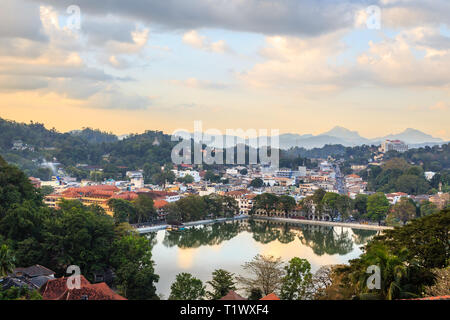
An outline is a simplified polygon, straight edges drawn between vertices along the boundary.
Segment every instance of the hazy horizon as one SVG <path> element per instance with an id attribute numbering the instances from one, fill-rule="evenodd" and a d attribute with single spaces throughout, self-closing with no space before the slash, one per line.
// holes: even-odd
<path id="1" fill-rule="evenodd" d="M 35 121 L 64 132 L 85 127 L 97 128 L 119 135 L 157 129 L 169 133 L 177 129 L 192 130 L 194 120 L 202 120 L 205 128 L 230 129 L 279 129 L 281 133 L 320 134 L 338 125 L 358 132 L 363 137 L 373 138 L 401 132 L 407 128 L 413 128 L 445 140 L 450 140 L 448 125 L 450 114 L 450 3 L 444 0 L 423 1 L 377 0 L 324 0 L 320 1 L 272 0 L 225 1 L 219 7 L 206 0 L 174 0 L 162 2 L 130 0 L 125 3 L 113 1 L 107 3 L 79 0 L 74 8 L 71 0 L 3 0 L 0 16 L 0 117 L 21 122 Z"/>

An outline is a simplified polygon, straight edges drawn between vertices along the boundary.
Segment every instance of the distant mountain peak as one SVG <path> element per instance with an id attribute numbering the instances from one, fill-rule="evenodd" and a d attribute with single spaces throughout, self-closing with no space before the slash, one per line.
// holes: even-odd
<path id="1" fill-rule="evenodd" d="M 396 139 L 404 141 L 405 143 L 414 144 L 426 143 L 437 142 L 443 142 L 443 140 L 439 138 L 436 138 L 419 130 L 412 128 L 408 128 L 403 131 L 397 134 L 391 134 L 374 140 L 385 140 L 387 139 L 392 140 L 396 140 Z"/>

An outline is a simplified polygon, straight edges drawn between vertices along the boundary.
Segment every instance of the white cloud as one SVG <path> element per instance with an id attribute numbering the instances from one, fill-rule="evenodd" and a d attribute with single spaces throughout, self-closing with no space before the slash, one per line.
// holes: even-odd
<path id="1" fill-rule="evenodd" d="M 183 42 L 195 48 L 199 49 L 218 53 L 222 53 L 231 52 L 231 50 L 223 39 L 216 42 L 212 42 L 205 36 L 200 35 L 196 30 L 192 30 L 187 32 L 183 36 Z"/>
<path id="2" fill-rule="evenodd" d="M 440 101 L 433 105 L 428 108 L 433 111 L 445 111 L 450 109 L 450 104 L 448 102 Z"/>
<path id="3" fill-rule="evenodd" d="M 227 84 L 203 80 L 201 80 L 194 78 L 189 78 L 185 80 L 171 80 L 170 83 L 174 85 L 177 85 L 190 88 L 201 89 L 224 89 L 230 87 Z"/>

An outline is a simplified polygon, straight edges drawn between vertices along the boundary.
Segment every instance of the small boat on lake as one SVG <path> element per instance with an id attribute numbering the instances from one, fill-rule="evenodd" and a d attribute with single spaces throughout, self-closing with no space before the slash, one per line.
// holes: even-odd
<path id="1" fill-rule="evenodd" d="M 168 231 L 182 231 L 186 230 L 186 227 L 181 223 L 179 224 L 173 224 L 169 225 L 166 229 Z"/>

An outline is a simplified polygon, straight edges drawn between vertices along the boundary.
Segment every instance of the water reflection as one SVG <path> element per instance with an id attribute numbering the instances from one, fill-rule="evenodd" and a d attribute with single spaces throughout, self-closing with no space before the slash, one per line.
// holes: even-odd
<path id="1" fill-rule="evenodd" d="M 156 284 L 158 292 L 168 296 L 170 292 L 170 286 L 179 272 L 188 272 L 205 282 L 211 279 L 211 274 L 215 269 L 222 268 L 236 274 L 242 274 L 242 264 L 250 260 L 257 254 L 271 255 L 281 257 L 283 261 L 288 261 L 294 257 L 306 258 L 311 264 L 313 272 L 317 270 L 320 266 L 347 262 L 357 257 L 362 253 L 361 246 L 377 233 L 375 231 L 313 225 L 272 222 L 274 221 L 252 220 L 242 221 L 236 221 L 195 227 L 182 231 L 159 231 L 148 235 L 153 243 L 152 258 L 156 262 L 155 271 L 160 277 L 160 281 Z"/>
<path id="2" fill-rule="evenodd" d="M 288 244 L 294 241 L 297 237 L 303 245 L 310 247 L 316 255 L 321 256 L 325 254 L 332 255 L 336 254 L 341 255 L 345 255 L 351 252 L 354 244 L 361 245 L 365 243 L 377 233 L 376 231 L 351 229 L 340 227 L 334 227 L 314 225 L 281 223 L 269 221 L 252 220 L 221 223 L 197 227 L 193 227 L 183 231 L 174 231 L 166 232 L 162 244 L 166 247 L 176 247 L 184 249 L 218 245 L 225 241 L 229 240 L 244 232 L 249 232 L 257 243 L 268 244 L 276 240 L 283 244 Z"/>

